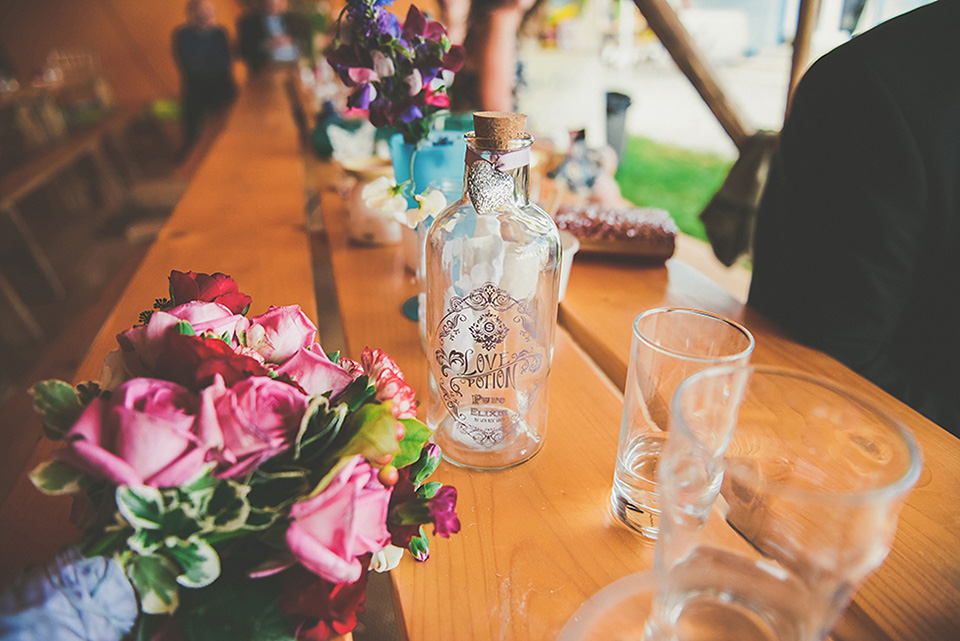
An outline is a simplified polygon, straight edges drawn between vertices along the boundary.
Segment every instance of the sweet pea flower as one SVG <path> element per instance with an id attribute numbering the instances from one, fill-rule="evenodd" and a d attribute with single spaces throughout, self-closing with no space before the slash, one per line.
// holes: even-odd
<path id="1" fill-rule="evenodd" d="M 267 312 L 251 319 L 246 334 L 246 346 L 253 349 L 261 355 L 265 361 L 280 364 L 292 357 L 299 349 L 309 347 L 314 343 L 317 331 L 314 324 L 298 305 L 277 307 L 271 306 Z"/>
<path id="2" fill-rule="evenodd" d="M 351 81 L 358 84 L 363 83 L 370 83 L 379 79 L 377 72 L 373 69 L 362 67 L 356 67 L 348 69 L 348 76 Z"/>
<path id="3" fill-rule="evenodd" d="M 381 51 L 373 51 L 372 54 L 373 66 L 373 70 L 379 78 L 384 78 L 393 76 L 396 72 L 395 64 L 392 58 L 385 56 Z"/>
<path id="4" fill-rule="evenodd" d="M 169 277 L 170 294 L 175 306 L 191 301 L 214 302 L 224 305 L 233 313 L 244 314 L 251 302 L 251 298 L 247 295 L 240 292 L 238 286 L 228 275 L 221 273 L 210 274 L 193 272 L 182 272 L 173 269 Z"/>
<path id="5" fill-rule="evenodd" d="M 285 375 L 295 382 L 310 396 L 329 393 L 331 398 L 342 392 L 353 379 L 346 371 L 327 357 L 318 343 L 311 347 L 299 349 L 292 357 L 275 370 L 278 375 Z"/>
<path id="6" fill-rule="evenodd" d="M 168 487 L 180 485 L 192 478 L 201 470 L 209 453 L 222 445 L 222 435 L 213 416 L 214 406 L 176 383 L 157 379 L 135 378 L 120 385 L 107 400 L 95 397 L 66 435 L 67 447 L 53 452 L 54 457 L 94 477 L 116 484 Z"/>
<path id="7" fill-rule="evenodd" d="M 325 580 L 335 583 L 352 583 L 361 578 L 365 565 L 359 559 L 362 555 L 379 551 L 386 545 L 390 537 L 385 524 L 391 492 L 377 480 L 377 470 L 359 455 L 348 460 L 325 489 L 316 496 L 294 504 L 290 511 L 291 523 L 287 530 L 286 541 L 289 548 L 302 565 Z"/>
<path id="8" fill-rule="evenodd" d="M 291 385 L 266 377 L 259 376 L 247 378 L 230 389 L 225 386 L 219 375 L 212 385 L 203 390 L 204 403 L 212 404 L 217 425 L 210 429 L 219 429 L 223 436 L 223 446 L 214 456 L 222 462 L 216 476 L 230 478 L 245 475 L 264 461 L 292 446 L 308 401 L 307 397 Z"/>
<path id="9" fill-rule="evenodd" d="M 390 571 L 399 565 L 399 563 L 404 553 L 405 549 L 389 544 L 371 557 L 370 569 L 381 573 Z"/>
<path id="10" fill-rule="evenodd" d="M 369 109 L 372 103 L 374 102 L 378 95 L 377 91 L 374 85 L 370 83 L 362 83 L 355 88 L 348 98 L 347 106 L 357 109 Z"/>
<path id="11" fill-rule="evenodd" d="M 404 78 L 404 82 L 409 86 L 408 92 L 411 97 L 418 95 L 423 89 L 424 85 L 421 73 L 418 69 L 413 69 L 411 73 Z"/>
<path id="12" fill-rule="evenodd" d="M 410 123 L 422 119 L 424 116 L 422 111 L 417 105 L 410 105 L 400 113 L 400 120 L 405 123 Z"/>

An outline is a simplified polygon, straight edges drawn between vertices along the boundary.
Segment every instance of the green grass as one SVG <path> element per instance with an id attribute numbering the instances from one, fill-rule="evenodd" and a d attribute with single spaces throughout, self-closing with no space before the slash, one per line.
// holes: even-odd
<path id="1" fill-rule="evenodd" d="M 671 214 L 681 231 L 702 240 L 706 238 L 699 214 L 722 183 L 733 161 L 710 153 L 693 152 L 665 145 L 640 137 L 629 137 L 616 175 L 623 197 L 637 206 L 664 208 Z"/>

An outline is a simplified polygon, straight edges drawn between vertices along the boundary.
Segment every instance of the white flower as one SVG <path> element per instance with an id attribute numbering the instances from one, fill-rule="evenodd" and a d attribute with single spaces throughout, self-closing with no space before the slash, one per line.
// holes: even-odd
<path id="1" fill-rule="evenodd" d="M 445 196 L 440 190 L 433 188 L 427 188 L 422 194 L 418 194 L 414 196 L 418 203 L 418 208 L 407 210 L 403 221 L 408 227 L 415 228 L 422 222 L 430 218 L 434 218 L 446 207 L 447 203 Z"/>
<path id="2" fill-rule="evenodd" d="M 381 78 L 393 76 L 396 72 L 394 63 L 392 59 L 386 56 L 381 52 L 376 50 L 372 52 L 373 64 L 373 71 Z"/>
<path id="3" fill-rule="evenodd" d="M 398 566 L 405 549 L 389 544 L 372 556 L 369 568 L 380 573 L 389 571 Z"/>
<path id="4" fill-rule="evenodd" d="M 361 198 L 365 206 L 371 211 L 386 215 L 400 216 L 406 211 L 407 205 L 406 198 L 400 193 L 395 184 L 384 176 L 382 176 L 363 186 L 361 193 Z"/>
<path id="5" fill-rule="evenodd" d="M 404 79 L 409 86 L 409 96 L 417 96 L 423 89 L 423 81 L 421 73 L 418 69 L 414 69 L 412 73 Z"/>

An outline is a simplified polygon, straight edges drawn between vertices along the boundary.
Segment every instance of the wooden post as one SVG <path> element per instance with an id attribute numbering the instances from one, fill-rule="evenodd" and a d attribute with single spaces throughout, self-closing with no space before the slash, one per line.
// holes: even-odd
<path id="1" fill-rule="evenodd" d="M 633 0 L 650 27 L 681 70 L 688 78 L 736 146 L 741 149 L 745 141 L 753 132 L 748 130 L 738 112 L 724 94 L 714 77 L 713 71 L 666 0 Z"/>
<path id="2" fill-rule="evenodd" d="M 806 68 L 809 55 L 811 37 L 821 0 L 800 0 L 797 28 L 793 44 L 791 71 L 788 87 L 785 118 L 789 111 L 796 85 Z"/>

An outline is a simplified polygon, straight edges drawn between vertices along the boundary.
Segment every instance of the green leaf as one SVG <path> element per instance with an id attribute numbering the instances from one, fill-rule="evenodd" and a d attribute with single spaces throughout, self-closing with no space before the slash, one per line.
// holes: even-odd
<path id="1" fill-rule="evenodd" d="M 337 452 L 338 457 L 347 457 L 359 454 L 370 460 L 375 460 L 387 454 L 396 455 L 399 450 L 397 439 L 396 420 L 387 406 L 377 403 L 368 403 L 355 410 L 347 419 L 347 431 L 354 433 L 349 442 Z"/>
<path id="2" fill-rule="evenodd" d="M 166 536 L 160 530 L 148 529 L 138 529 L 127 538 L 127 543 L 131 550 L 140 555 L 148 556 L 155 553 L 163 546 Z"/>
<path id="3" fill-rule="evenodd" d="M 253 580 L 230 580 L 218 581 L 201 590 L 189 590 L 184 595 L 184 606 L 178 614 L 181 630 L 185 641 L 209 641 L 213 639 L 228 639 L 232 641 L 295 641 L 294 633 L 289 618 L 282 614 L 276 604 L 277 598 L 282 589 L 282 577 L 276 576 Z"/>
<path id="4" fill-rule="evenodd" d="M 55 459 L 51 459 L 40 464 L 30 472 L 29 478 L 40 491 L 49 495 L 74 494 L 83 490 L 90 484 L 90 479 L 86 474 L 66 463 Z"/>
<path id="5" fill-rule="evenodd" d="M 419 535 L 412 537 L 408 547 L 409 550 L 417 561 L 425 561 L 429 556 L 429 540 L 424 531 L 423 527 L 419 527 Z"/>
<path id="6" fill-rule="evenodd" d="M 118 509 L 124 518 L 136 529 L 159 529 L 163 520 L 165 509 L 163 497 L 158 489 L 147 486 L 132 486 L 122 485 L 117 487 L 115 496 Z"/>
<path id="7" fill-rule="evenodd" d="M 399 445 L 399 451 L 394 457 L 392 464 L 398 468 L 404 467 L 415 462 L 420 458 L 423 447 L 431 435 L 430 429 L 423 423 L 416 419 L 399 419 L 405 429 L 404 437 Z M 424 477 L 429 475 L 428 472 Z"/>
<path id="8" fill-rule="evenodd" d="M 417 489 L 417 493 L 420 497 L 428 499 L 433 498 L 443 486 L 442 482 L 429 482 L 422 485 Z"/>
<path id="9" fill-rule="evenodd" d="M 79 417 L 83 410 L 83 406 L 74 387 L 63 381 L 57 380 L 46 380 L 37 383 L 30 388 L 29 392 L 33 399 L 33 408 L 40 417 L 44 431 L 47 437 L 59 441 L 73 425 Z"/>
<path id="10" fill-rule="evenodd" d="M 239 529 L 244 526 L 250 514 L 250 504 L 247 498 L 251 488 L 246 485 L 241 485 L 233 481 L 227 481 L 219 485 L 215 490 L 207 508 L 209 513 L 213 518 L 213 525 L 215 530 L 225 532 Z"/>
<path id="11" fill-rule="evenodd" d="M 168 551 L 180 564 L 184 572 L 175 578 L 179 584 L 189 588 L 201 588 L 207 586 L 220 576 L 221 568 L 220 559 L 215 549 L 207 541 L 196 538 L 183 544 L 169 547 Z"/>
<path id="12" fill-rule="evenodd" d="M 148 614 L 167 614 L 175 612 L 179 604 L 179 596 L 176 578 L 178 571 L 176 565 L 165 557 L 158 555 L 141 556 L 135 555 L 124 563 L 127 575 L 136 589 L 140 599 L 141 611 Z"/>
<path id="13" fill-rule="evenodd" d="M 185 320 L 181 320 L 177 322 L 175 327 L 179 334 L 184 335 L 191 336 L 195 336 L 196 332 L 191 323 Z"/>

